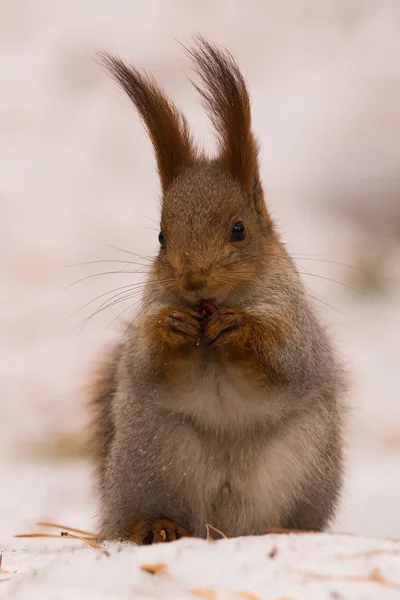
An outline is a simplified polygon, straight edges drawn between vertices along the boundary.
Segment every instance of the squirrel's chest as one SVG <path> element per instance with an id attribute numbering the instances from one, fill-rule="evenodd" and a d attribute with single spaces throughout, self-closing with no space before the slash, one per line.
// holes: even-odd
<path id="1" fill-rule="evenodd" d="M 271 390 L 261 390 L 256 388 L 253 380 L 233 365 L 221 365 L 218 361 L 205 359 L 194 363 L 189 363 L 183 368 L 179 381 L 173 387 L 169 387 L 164 398 L 169 405 L 189 415 L 205 425 L 224 430 L 242 426 L 260 418 L 264 414 L 267 407 L 266 402 L 271 395 Z"/>

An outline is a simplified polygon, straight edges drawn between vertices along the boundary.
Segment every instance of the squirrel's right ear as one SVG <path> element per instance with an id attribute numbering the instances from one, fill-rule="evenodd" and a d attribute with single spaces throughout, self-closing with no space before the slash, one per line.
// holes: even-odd
<path id="1" fill-rule="evenodd" d="M 252 200 L 256 212 L 262 217 L 269 219 L 266 208 L 259 174 L 258 155 L 258 145 L 252 131 L 251 120 L 250 99 L 245 81 L 236 62 L 230 53 L 204 40 L 201 36 L 197 36 L 194 47 L 185 49 L 194 62 L 196 71 L 200 77 L 201 84 L 194 84 L 202 99 L 216 132 L 219 145 L 219 161 L 240 184 Z"/>
<path id="2" fill-rule="evenodd" d="M 196 160 L 198 153 L 191 137 L 187 121 L 174 104 L 168 99 L 154 80 L 146 74 L 140 72 L 117 57 L 106 54 L 100 54 L 101 61 L 108 71 L 122 87 L 137 108 L 142 121 L 145 125 L 156 155 L 157 165 L 163 191 L 164 193 L 173 180 L 184 170 L 193 164 Z"/>

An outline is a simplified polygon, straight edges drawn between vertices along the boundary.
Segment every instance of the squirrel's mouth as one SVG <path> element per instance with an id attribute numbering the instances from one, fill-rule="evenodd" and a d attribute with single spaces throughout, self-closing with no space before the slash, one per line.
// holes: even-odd
<path id="1" fill-rule="evenodd" d="M 206 298 L 208 299 L 203 299 L 196 304 L 197 308 L 203 318 L 209 318 L 217 309 L 217 304 L 215 299 L 213 298 Z"/>
<path id="2" fill-rule="evenodd" d="M 202 303 L 205 304 L 212 304 L 220 306 L 227 302 L 232 290 L 226 286 L 221 286 L 211 285 L 209 286 L 205 286 L 201 289 L 191 290 L 180 286 L 178 293 L 182 301 L 190 307 L 194 307 Z"/>
<path id="3" fill-rule="evenodd" d="M 217 301 L 215 297 L 209 297 L 205 298 L 203 297 L 198 300 L 198 304 L 216 304 Z"/>
<path id="4" fill-rule="evenodd" d="M 207 304 L 212 303 L 216 304 L 218 302 L 216 297 L 212 297 L 210 296 L 205 297 L 198 293 L 189 293 L 184 295 L 184 298 L 187 303 L 193 306 L 197 306 L 203 304 Z"/>
<path id="5" fill-rule="evenodd" d="M 222 299 L 215 296 L 208 295 L 206 296 L 199 292 L 188 292 L 183 294 L 183 298 L 186 303 L 190 306 L 194 307 L 209 306 L 216 306 L 220 304 Z"/>

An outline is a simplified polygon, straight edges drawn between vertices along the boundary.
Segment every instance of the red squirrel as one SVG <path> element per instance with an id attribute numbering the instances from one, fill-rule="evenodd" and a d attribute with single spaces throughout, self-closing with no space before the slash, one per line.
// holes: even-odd
<path id="1" fill-rule="evenodd" d="M 250 99 L 244 78 L 230 53 L 200 38 L 188 52 L 199 77 L 196 88 L 211 119 L 218 142 L 217 156 L 209 157 L 195 145 L 185 118 L 152 78 L 114 56 L 103 55 L 104 64 L 129 97 L 145 125 L 155 153 L 162 192 L 159 251 L 151 267 L 138 316 L 132 328 L 103 361 L 92 394 L 97 473 L 100 502 L 100 528 L 103 538 L 129 540 L 141 544 L 170 541 L 186 536 L 205 536 L 207 522 L 231 537 L 263 532 L 268 527 L 321 531 L 335 515 L 343 480 L 342 427 L 345 387 L 343 370 L 328 336 L 311 306 L 295 265 L 281 241 L 266 204 L 259 173 L 258 147 L 251 125 Z"/>

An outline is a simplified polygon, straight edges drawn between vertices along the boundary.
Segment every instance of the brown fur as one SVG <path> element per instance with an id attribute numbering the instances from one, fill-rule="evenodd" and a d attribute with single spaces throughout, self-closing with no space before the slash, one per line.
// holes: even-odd
<path id="1" fill-rule="evenodd" d="M 174 178 L 180 173 L 195 162 L 198 157 L 198 153 L 191 138 L 187 121 L 172 102 L 167 99 L 160 88 L 152 78 L 127 64 L 117 57 L 106 54 L 102 55 L 103 64 L 123 88 L 136 107 L 142 120 L 146 127 L 156 155 L 158 170 L 163 191 L 165 191 Z"/>
<path id="2" fill-rule="evenodd" d="M 200 38 L 196 47 L 187 50 L 188 55 L 192 57 L 197 71 L 201 79 L 203 86 L 194 84 L 201 96 L 215 129 L 219 144 L 219 159 L 222 166 L 227 169 L 231 176 L 240 183 L 244 190 L 252 195 L 258 182 L 257 144 L 251 129 L 251 122 L 250 101 L 244 79 L 233 57 L 228 52 L 222 53 L 216 46 L 205 41 Z M 265 210 L 265 204 L 260 202 L 260 206 Z"/>
<path id="3" fill-rule="evenodd" d="M 133 101 L 147 127 L 155 149 L 163 192 L 161 227 L 167 244 L 155 257 L 137 321 L 107 361 L 94 393 L 95 436 L 98 442 L 98 477 L 101 531 L 105 537 L 130 539 L 138 542 L 171 540 L 179 530 L 205 537 L 207 522 L 231 536 L 262 532 L 269 527 L 323 530 L 334 515 L 342 483 L 342 423 L 344 378 L 329 339 L 313 311 L 295 267 L 280 240 L 267 211 L 258 173 L 257 148 L 251 129 L 249 96 L 241 73 L 230 55 L 200 39 L 190 52 L 202 80 L 201 90 L 219 139 L 219 155 L 211 160 L 196 156 L 184 119 L 151 80 L 117 59 L 106 58 L 107 65 Z M 246 236 L 242 241 L 231 241 L 232 225 L 240 220 L 245 224 Z M 165 519 L 172 523 L 164 540 Z"/>

